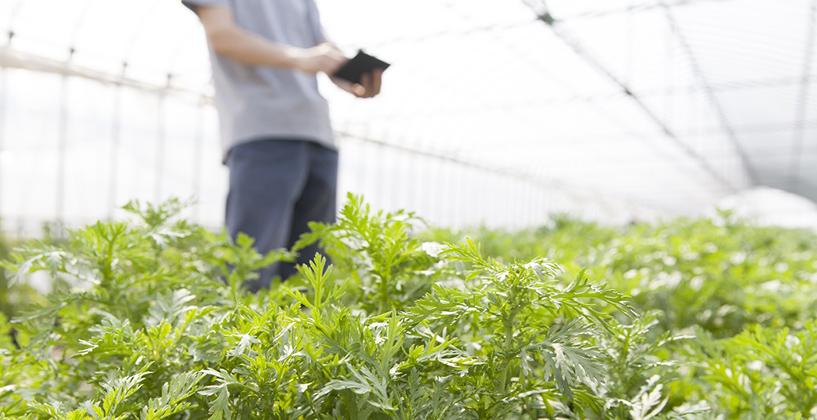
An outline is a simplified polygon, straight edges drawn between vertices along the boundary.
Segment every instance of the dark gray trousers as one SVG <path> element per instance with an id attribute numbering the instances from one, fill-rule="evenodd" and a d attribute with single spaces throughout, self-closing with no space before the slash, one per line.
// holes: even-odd
<path id="1" fill-rule="evenodd" d="M 230 152 L 227 159 L 229 170 L 229 189 L 226 208 L 226 224 L 228 233 L 234 240 L 240 232 L 255 238 L 255 247 L 262 254 L 281 248 L 291 249 L 301 234 L 309 230 L 308 223 L 312 221 L 334 223 L 336 212 L 338 153 L 314 142 L 300 140 L 278 139 L 265 139 L 237 145 Z M 277 276 L 284 280 L 296 273 L 295 265 L 290 263 L 279 263 L 259 272 L 260 278 L 245 285 L 253 292 L 269 287 L 273 278 Z M 314 245 L 300 251 L 296 264 L 302 264 L 312 260 L 319 248 Z"/>

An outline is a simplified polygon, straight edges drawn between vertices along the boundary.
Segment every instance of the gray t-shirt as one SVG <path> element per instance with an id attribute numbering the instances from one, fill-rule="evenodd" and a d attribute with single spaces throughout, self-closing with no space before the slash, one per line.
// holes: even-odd
<path id="1" fill-rule="evenodd" d="M 316 142 L 330 148 L 335 149 L 327 102 L 319 93 L 316 76 L 295 70 L 246 65 L 231 59 L 217 55 L 210 49 L 216 95 L 215 100 L 220 119 L 223 154 L 224 159 L 233 146 L 255 140 L 275 138 L 297 139 Z M 312 47 L 325 41 L 315 0 L 181 0 L 184 4 L 195 11 L 196 6 L 217 5 L 231 7 L 237 25 L 274 42 L 304 48 Z"/>

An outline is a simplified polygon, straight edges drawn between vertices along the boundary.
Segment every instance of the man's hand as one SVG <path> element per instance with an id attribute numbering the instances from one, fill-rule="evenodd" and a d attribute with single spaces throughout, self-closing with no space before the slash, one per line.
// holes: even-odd
<path id="1" fill-rule="evenodd" d="M 336 72 L 348 60 L 339 49 L 333 45 L 328 43 L 323 43 L 314 47 L 301 50 L 297 52 L 295 65 L 298 70 L 308 73 L 314 74 L 319 72 L 323 72 L 330 76 Z"/>
<path id="2" fill-rule="evenodd" d="M 383 69 L 376 69 L 371 72 L 361 75 L 361 84 L 355 84 L 342 79 L 334 78 L 333 76 L 332 80 L 337 86 L 359 98 L 372 98 L 380 94 Z"/>

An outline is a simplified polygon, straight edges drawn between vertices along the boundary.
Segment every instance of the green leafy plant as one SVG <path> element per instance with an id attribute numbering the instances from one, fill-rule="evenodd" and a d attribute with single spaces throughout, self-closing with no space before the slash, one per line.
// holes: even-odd
<path id="1" fill-rule="evenodd" d="M 463 232 L 435 231 L 425 234 L 431 239 L 441 241 L 457 241 L 466 236 L 480 242 L 488 255 L 500 260 L 529 259 L 542 255 L 560 262 L 568 275 L 574 275 L 584 268 L 593 276 L 603 278 L 610 287 L 630 296 L 632 305 L 642 312 L 654 312 L 662 330 L 673 331 L 699 325 L 719 337 L 731 337 L 754 323 L 772 327 L 799 327 L 811 317 L 817 294 L 817 234 L 811 231 L 757 226 L 749 222 L 737 220 L 727 212 L 711 219 L 680 219 L 654 224 L 636 224 L 625 227 L 608 227 L 558 216 L 551 227 L 521 232 L 494 231 L 485 229 L 467 230 Z"/>
<path id="2" fill-rule="evenodd" d="M 261 267 L 293 256 L 285 250 L 259 256 L 246 236 L 233 241 L 177 218 L 184 204 L 175 200 L 159 205 L 129 203 L 133 221 L 101 222 L 73 231 L 61 245 L 46 241 L 20 247 L 10 267 L 20 285 L 35 270 L 56 278 L 54 293 L 7 324 L 0 319 L 0 334 L 15 327 L 20 348 L 0 337 L 0 419 L 412 419 L 630 419 L 805 418 L 815 417 L 814 324 L 809 319 L 810 292 L 815 264 L 810 233 L 755 228 L 734 220 L 685 221 L 611 228 L 560 218 L 550 227 L 519 234 L 482 230 L 487 247 L 453 232 L 417 232 L 423 222 L 411 213 L 374 211 L 359 198 L 351 195 L 336 225 L 315 224 L 294 251 L 319 241 L 327 253 L 298 268 L 300 275 L 255 295 L 243 287 Z M 601 275 L 612 281 L 607 286 L 588 280 Z"/>
<path id="3" fill-rule="evenodd" d="M 708 399 L 718 412 L 729 413 L 730 418 L 773 419 L 808 419 L 817 415 L 817 332 L 814 322 L 810 321 L 796 333 L 786 329 L 779 330 L 753 326 L 734 338 L 716 340 L 701 333 L 702 340 L 692 348 L 693 354 L 703 372 L 698 378 L 698 386 L 710 395 Z"/>
<path id="4" fill-rule="evenodd" d="M 338 222 L 334 224 L 311 223 L 312 233 L 304 235 L 293 249 L 298 250 L 318 241 L 330 256 L 333 264 L 352 280 L 351 288 L 347 291 L 352 299 L 362 305 L 362 309 L 370 313 L 382 313 L 395 308 L 400 308 L 427 292 L 432 284 L 442 279 L 445 274 L 439 268 L 431 269 L 436 259 L 423 249 L 420 241 L 410 235 L 421 221 L 414 214 L 400 210 L 393 213 L 375 212 L 359 197 L 350 194 L 346 205 L 341 209 Z"/>
<path id="5" fill-rule="evenodd" d="M 234 243 L 174 217 L 183 205 L 175 200 L 160 206 L 132 203 L 125 208 L 136 216 L 136 222 L 102 222 L 72 232 L 65 247 L 41 244 L 21 248 L 17 255 L 16 276 L 42 269 L 65 282 L 39 308 L 18 318 L 15 325 L 28 337 L 22 350 L 4 350 L 0 413 L 5 417 L 147 419 L 309 418 L 384 419 L 521 418 L 575 416 L 605 403 L 590 386 L 611 380 L 593 335 L 613 333 L 609 312 L 635 316 L 621 294 L 589 283 L 583 275 L 565 287 L 555 280 L 557 265 L 542 259 L 508 265 L 482 257 L 474 243 L 444 246 L 424 244 L 411 236 L 411 214 L 373 212 L 358 198 L 352 197 L 338 225 L 315 225 L 315 233 L 303 242 L 321 240 L 339 268 L 335 273 L 320 254 L 309 266 L 300 266 L 300 278 L 255 296 L 240 287 L 261 267 L 288 256 L 283 252 L 259 256 L 245 237 Z"/>

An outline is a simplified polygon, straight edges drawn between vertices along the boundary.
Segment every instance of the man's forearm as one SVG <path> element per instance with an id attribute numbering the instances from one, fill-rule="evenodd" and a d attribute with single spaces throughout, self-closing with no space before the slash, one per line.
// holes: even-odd
<path id="1" fill-rule="evenodd" d="M 198 7 L 196 11 L 204 26 L 208 41 L 216 54 L 250 65 L 295 69 L 307 73 L 313 73 L 323 72 L 332 75 L 347 59 L 337 48 L 325 43 L 309 48 L 299 48 L 273 42 L 244 29 L 235 24 L 231 10 L 223 6 Z"/>
<path id="2" fill-rule="evenodd" d="M 231 26 L 208 33 L 208 38 L 215 53 L 249 65 L 254 65 L 298 69 L 299 59 L 305 55 L 303 49 L 275 43 L 261 37 L 236 26 Z"/>

